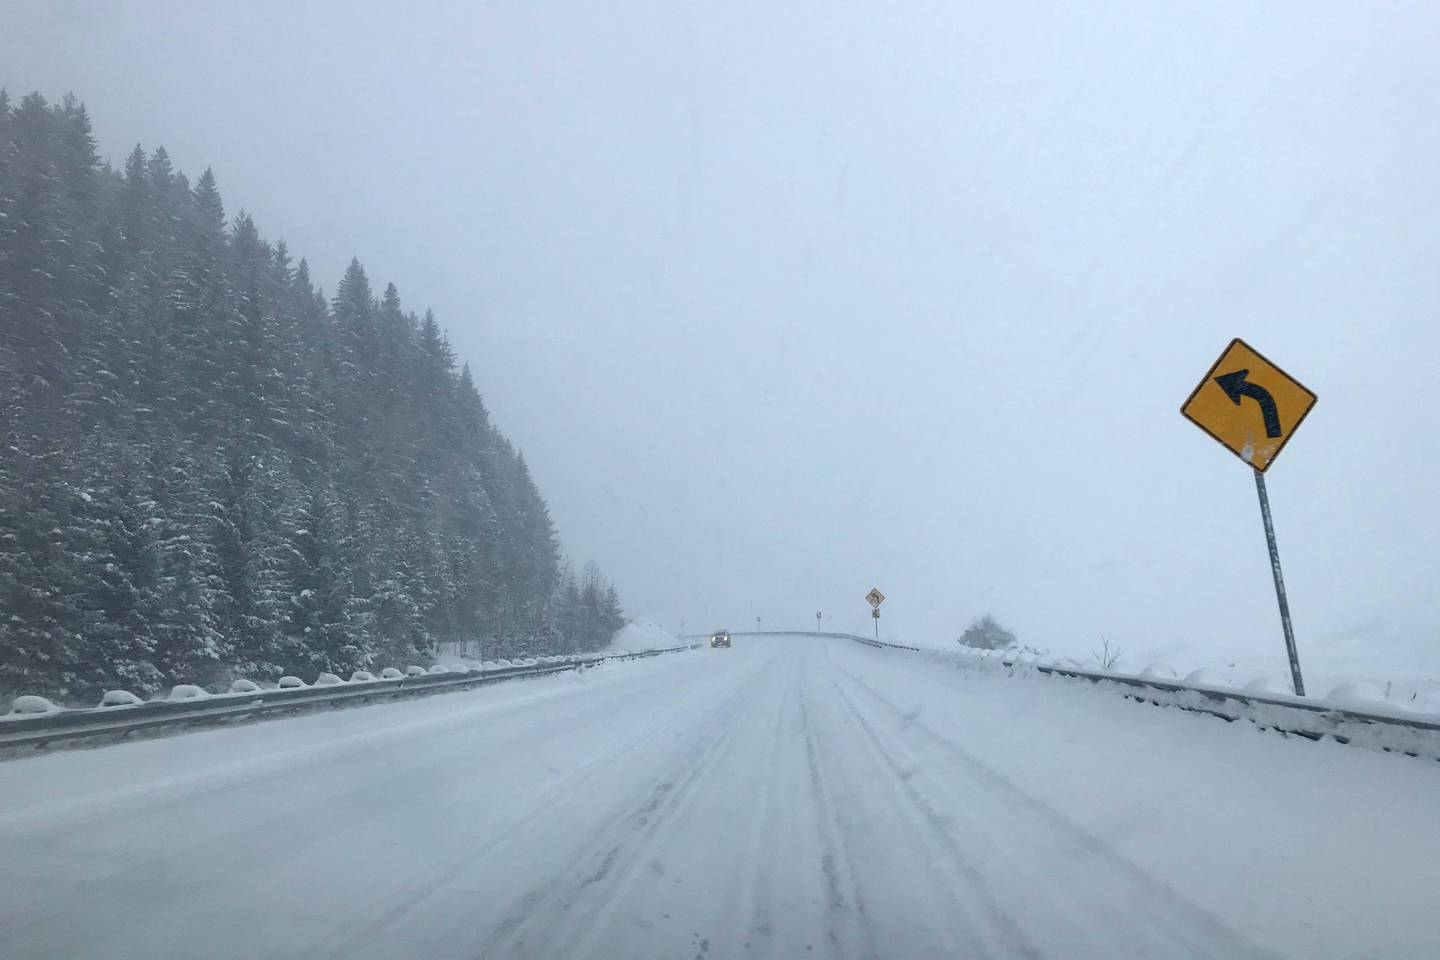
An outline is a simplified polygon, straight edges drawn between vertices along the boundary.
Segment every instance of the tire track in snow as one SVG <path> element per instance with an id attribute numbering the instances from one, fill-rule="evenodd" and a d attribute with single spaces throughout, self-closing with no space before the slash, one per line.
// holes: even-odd
<path id="1" fill-rule="evenodd" d="M 695 802 L 718 783 L 713 771 L 723 764 L 741 741 L 746 728 L 745 719 L 751 712 L 755 702 L 764 700 L 775 681 L 774 674 L 762 672 L 757 682 L 748 684 L 727 703 L 726 716 L 716 718 L 711 731 L 699 738 L 701 745 L 693 758 L 678 768 L 672 788 L 664 791 L 635 824 L 642 830 L 624 835 L 616 851 L 625 853 L 624 862 L 610 889 L 601 893 L 597 907 L 587 922 L 574 925 L 575 933 L 560 956 L 609 956 L 596 951 L 597 941 L 605 933 L 618 907 L 646 876 L 646 867 L 675 846 L 671 841 L 677 833 L 689 832 L 704 826 L 690 815 Z M 696 931 L 699 956 L 708 953 L 711 937 Z"/>
<path id="2" fill-rule="evenodd" d="M 623 806 L 623 812 L 573 854 L 571 873 L 550 878 L 528 891 L 518 909 L 509 913 L 496 925 L 480 956 L 580 957 L 592 955 L 595 939 L 603 935 L 615 905 L 639 877 L 650 871 L 665 849 L 659 838 L 673 819 L 682 816 L 712 768 L 720 762 L 743 728 L 740 722 L 755 701 L 762 698 L 773 678 L 762 670 L 754 682 L 743 682 L 703 723 L 688 735 L 685 748 L 666 761 L 656 776 L 660 783 L 641 794 L 639 802 Z M 564 930 L 553 926 L 554 918 L 564 917 Z"/>
<path id="3" fill-rule="evenodd" d="M 486 857 L 500 844 L 520 831 L 531 828 L 572 796 L 589 781 L 621 760 L 642 750 L 664 732 L 672 721 L 671 715 L 664 715 L 648 726 L 637 736 L 590 760 L 578 768 L 544 784 L 536 791 L 513 802 L 499 829 L 493 830 L 488 840 L 462 849 L 453 857 L 432 865 L 424 873 L 410 878 L 405 886 L 413 891 L 371 916 L 367 921 L 356 926 L 341 939 L 327 947 L 310 952 L 305 956 L 325 956 L 337 960 L 351 956 L 377 933 L 393 925 L 443 890 L 447 885 Z"/>
<path id="4" fill-rule="evenodd" d="M 837 666 L 849 686 L 888 715 L 894 727 L 884 728 L 873 722 L 837 682 L 836 688 L 875 748 L 896 773 L 915 804 L 934 825 L 957 863 L 974 882 L 993 890 L 1003 888 L 1043 897 L 1027 918 L 1027 930 L 1047 925 L 1066 950 L 1047 952 L 1056 957 L 1167 956 L 1227 960 L 1274 957 L 1085 830 L 1018 786 L 872 687 L 862 677 Z M 953 778 L 906 775 L 906 770 L 926 770 L 923 754 L 927 745 L 946 755 L 948 772 L 963 771 L 965 791 L 958 794 Z M 984 864 L 986 877 L 970 863 Z"/>
<path id="5" fill-rule="evenodd" d="M 509 800 L 505 811 L 477 837 L 458 847 L 454 854 L 441 859 L 393 886 L 404 894 L 378 907 L 372 903 L 356 905 L 360 918 L 344 927 L 345 932 L 327 945 L 316 948 L 304 956 L 348 957 L 372 947 L 377 936 L 391 936 L 396 928 L 449 892 L 451 887 L 484 870 L 499 848 L 517 836 L 534 836 L 546 819 L 556 817 L 566 804 L 626 766 L 631 759 L 656 749 L 656 743 L 690 712 L 683 701 L 660 714 L 649 717 L 642 727 L 558 778 L 547 779 L 536 788 Z M 599 705 L 592 702 L 566 704 L 580 711 L 541 715 L 544 738 L 565 738 L 577 721 L 603 711 L 611 702 L 608 698 Z M 705 679 L 699 674 L 681 674 L 683 684 Z M 628 694 L 617 692 L 624 707 L 632 702 Z M 483 784 L 484 771 L 476 770 L 469 774 Z M 473 932 L 465 939 L 474 940 Z"/>
<path id="6" fill-rule="evenodd" d="M 950 892 L 948 899 L 954 914 L 946 912 L 944 920 L 960 919 L 941 935 L 948 948 L 976 957 L 1036 960 L 1043 955 L 1026 937 L 1017 921 L 1003 908 L 998 898 L 946 830 L 944 818 L 925 802 L 912 785 L 914 770 L 899 764 L 872 727 L 834 678 L 828 680 L 836 703 L 854 734 L 836 748 L 853 754 L 862 749 L 873 770 L 870 782 L 885 783 L 894 800 L 889 819 L 871 821 L 872 830 L 880 822 L 893 833 L 897 814 L 915 837 L 908 847 L 929 852 L 931 858 L 923 865 L 939 873 L 939 889 Z M 965 939 L 963 946 L 953 943 L 954 936 Z"/>
<path id="7" fill-rule="evenodd" d="M 772 903 L 774 892 L 768 854 L 778 846 L 778 820 L 775 809 L 775 785 L 780 776 L 782 759 L 781 745 L 785 742 L 790 705 L 787 698 L 776 696 L 773 710 L 766 724 L 771 734 L 766 738 L 764 762 L 760 767 L 760 777 L 745 848 L 745 862 L 750 865 L 744 875 L 744 882 L 737 898 L 737 916 L 749 917 L 743 948 L 756 944 L 755 956 L 765 956 L 764 946 L 774 934 Z"/>
<path id="8" fill-rule="evenodd" d="M 810 722 L 809 705 L 812 695 L 808 681 L 810 652 L 807 648 L 801 664 L 801 692 L 799 710 L 811 801 L 815 815 L 815 822 L 823 847 L 820 869 L 824 880 L 828 911 L 827 938 L 834 957 L 844 958 L 849 955 L 847 942 L 860 946 L 859 956 L 868 960 L 877 956 L 874 932 L 867 913 L 865 900 L 855 880 L 854 861 L 845 831 L 841 827 L 839 814 L 830 796 L 826 775 L 817 752 L 815 734 Z"/>

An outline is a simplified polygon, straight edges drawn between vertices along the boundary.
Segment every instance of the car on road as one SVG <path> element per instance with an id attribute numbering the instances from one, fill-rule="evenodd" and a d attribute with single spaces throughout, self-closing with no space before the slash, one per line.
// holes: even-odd
<path id="1" fill-rule="evenodd" d="M 722 647 L 727 648 L 731 648 L 731 638 L 728 631 L 722 630 L 713 634 L 710 639 L 710 647 L 715 648 Z"/>

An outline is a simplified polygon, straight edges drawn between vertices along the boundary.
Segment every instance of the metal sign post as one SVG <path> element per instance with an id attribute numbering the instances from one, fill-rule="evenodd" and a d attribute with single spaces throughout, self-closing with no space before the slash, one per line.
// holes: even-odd
<path id="1" fill-rule="evenodd" d="M 865 597 L 866 601 L 872 606 L 872 619 L 874 622 L 875 637 L 878 641 L 878 622 L 880 615 L 879 607 L 886 600 L 885 595 L 880 591 L 878 587 L 872 587 Z"/>
<path id="2" fill-rule="evenodd" d="M 1273 577 L 1291 671 L 1294 691 L 1297 696 L 1305 696 L 1305 692 L 1284 582 L 1265 481 L 1263 473 L 1257 469 L 1254 473 Z"/>
<path id="3" fill-rule="evenodd" d="M 1254 474 L 1295 695 L 1304 697 L 1305 693 L 1264 476 L 1317 401 L 1315 394 L 1238 337 L 1230 343 L 1180 409 L 1182 414 L 1250 466 Z"/>
<path id="4" fill-rule="evenodd" d="M 817 633 L 821 633 L 821 625 L 822 613 L 818 611 L 815 616 L 817 623 Z"/>

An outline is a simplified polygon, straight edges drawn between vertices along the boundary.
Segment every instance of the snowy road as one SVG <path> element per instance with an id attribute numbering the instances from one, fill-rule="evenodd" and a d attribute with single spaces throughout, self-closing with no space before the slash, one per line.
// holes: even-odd
<path id="1" fill-rule="evenodd" d="M 734 649 L 679 655 L 457 694 L 0 763 L 0 957 L 23 958 L 318 958 L 1135 957 L 1432 957 L 1440 954 L 1440 765 L 1263 734 L 1251 726 L 1136 705 L 1107 692 L 1051 680 L 980 674 L 920 656 L 862 648 L 842 640 L 737 637 Z"/>

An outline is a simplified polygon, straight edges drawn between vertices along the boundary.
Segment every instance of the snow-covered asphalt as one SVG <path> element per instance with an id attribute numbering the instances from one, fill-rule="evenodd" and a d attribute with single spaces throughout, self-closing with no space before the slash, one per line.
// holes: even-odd
<path id="1" fill-rule="evenodd" d="M 1044 678 L 978 673 L 939 659 L 813 637 L 736 637 L 735 645 L 459 693 L 0 763 L 0 958 L 559 958 L 1040 957 L 1063 958 L 1440 957 L 1440 764 L 1285 738 L 1237 724 L 1134 704 L 1106 691 Z"/>

